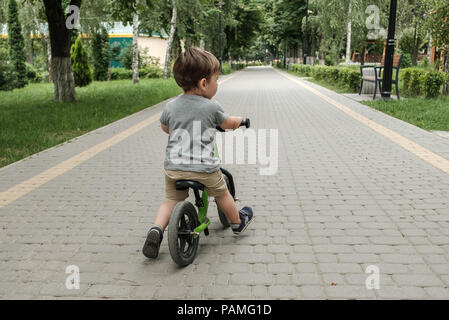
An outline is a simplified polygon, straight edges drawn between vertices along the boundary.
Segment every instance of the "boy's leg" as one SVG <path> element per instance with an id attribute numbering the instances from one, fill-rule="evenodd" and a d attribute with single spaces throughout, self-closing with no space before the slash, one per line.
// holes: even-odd
<path id="1" fill-rule="evenodd" d="M 147 258 L 155 258 L 158 256 L 160 245 L 162 241 L 163 237 L 163 233 L 169 222 L 170 217 L 171 213 L 177 202 L 173 200 L 165 200 L 161 205 L 158 211 L 153 227 L 151 227 L 147 235 L 147 238 L 145 242 L 143 247 L 142 252 Z"/>
<path id="2" fill-rule="evenodd" d="M 224 192 L 220 195 L 215 197 L 216 200 L 218 205 L 230 222 L 230 223 L 235 224 L 240 224 L 240 218 L 238 209 L 232 196 L 229 191 L 225 191 L 227 192 Z"/>
<path id="3" fill-rule="evenodd" d="M 174 208 L 178 201 L 166 199 L 161 205 L 158 210 L 157 215 L 155 219 L 154 224 L 160 226 L 163 232 L 167 226 L 169 222 L 170 216 Z"/>
<path id="4" fill-rule="evenodd" d="M 227 191 L 215 197 L 218 205 L 223 212 L 227 217 L 230 222 L 232 230 L 236 234 L 240 234 L 244 232 L 248 226 L 253 220 L 253 210 L 249 207 L 245 207 L 238 211 L 233 198 L 229 191 Z"/>

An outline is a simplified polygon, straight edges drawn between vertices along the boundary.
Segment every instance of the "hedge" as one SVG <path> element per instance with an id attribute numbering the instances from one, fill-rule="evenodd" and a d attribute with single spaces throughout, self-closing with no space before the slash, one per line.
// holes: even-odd
<path id="1" fill-rule="evenodd" d="M 422 95 L 429 98 L 438 96 L 441 92 L 441 90 L 447 76 L 444 73 L 432 70 L 432 71 L 427 70 L 419 68 L 406 68 L 402 70 L 401 69 L 403 85 L 403 90 L 404 94 L 408 96 L 415 97 Z"/>
<path id="2" fill-rule="evenodd" d="M 133 71 L 125 68 L 110 68 L 109 71 L 109 76 L 110 80 L 117 80 L 132 79 Z M 163 71 L 159 68 L 154 66 L 150 66 L 142 69 L 139 69 L 139 77 L 144 78 L 158 78 L 162 77 L 163 73 Z"/>
<path id="3" fill-rule="evenodd" d="M 355 92 L 359 91 L 360 87 L 360 71 L 356 69 L 352 68 L 345 67 L 323 66 L 315 66 L 300 64 L 291 64 L 291 70 L 296 73 L 302 76 L 312 77 L 318 80 L 326 80 L 332 82 L 336 82 L 342 86 L 348 86 L 351 90 Z"/>

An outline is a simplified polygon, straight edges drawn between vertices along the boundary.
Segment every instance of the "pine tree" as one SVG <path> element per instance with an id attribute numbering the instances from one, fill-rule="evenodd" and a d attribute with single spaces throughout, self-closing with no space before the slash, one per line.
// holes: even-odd
<path id="1" fill-rule="evenodd" d="M 93 55 L 94 63 L 94 79 L 97 81 L 103 81 L 107 80 L 108 76 L 109 63 L 110 57 L 110 50 L 109 39 L 108 34 L 105 28 L 102 28 L 101 33 L 96 33 L 94 36 L 92 46 Z"/>
<path id="2" fill-rule="evenodd" d="M 21 32 L 21 27 L 18 16 L 18 11 L 17 4 L 15 0 L 9 0 L 8 5 L 8 36 L 9 54 L 11 62 L 12 71 L 13 71 L 15 80 L 13 85 L 18 88 L 24 87 L 27 83 L 27 75 L 25 62 L 26 60 L 24 49 L 24 40 L 23 36 Z"/>
<path id="3" fill-rule="evenodd" d="M 92 71 L 89 65 L 87 52 L 84 48 L 82 42 L 81 37 L 78 37 L 74 44 L 71 48 L 71 60 L 75 81 L 75 85 L 81 87 L 89 85 L 92 81 Z"/>

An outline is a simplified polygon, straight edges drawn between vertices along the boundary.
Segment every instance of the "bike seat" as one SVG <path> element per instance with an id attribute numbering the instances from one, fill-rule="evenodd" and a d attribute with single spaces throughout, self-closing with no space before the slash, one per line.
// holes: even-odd
<path id="1" fill-rule="evenodd" d="M 175 182 L 175 186 L 177 190 L 185 190 L 190 188 L 195 189 L 204 190 L 205 188 L 206 187 L 202 184 L 198 182 L 189 180 L 179 180 Z"/>

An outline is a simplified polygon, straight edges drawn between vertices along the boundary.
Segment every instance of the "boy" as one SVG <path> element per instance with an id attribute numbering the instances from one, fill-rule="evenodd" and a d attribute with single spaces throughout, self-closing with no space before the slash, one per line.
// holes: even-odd
<path id="1" fill-rule="evenodd" d="M 173 67 L 174 78 L 179 86 L 184 90 L 184 94 L 168 103 L 165 108 L 160 119 L 161 129 L 169 135 L 164 164 L 165 174 L 166 198 L 158 210 L 154 225 L 149 231 L 142 252 L 147 258 L 157 258 L 164 231 L 169 222 L 171 213 L 177 203 L 184 200 L 188 197 L 188 190 L 176 190 L 175 185 L 176 180 L 192 180 L 204 184 L 209 196 L 215 197 L 218 205 L 230 221 L 232 230 L 236 235 L 244 232 L 253 219 L 253 213 L 251 208 L 245 207 L 239 211 L 232 196 L 228 190 L 220 169 L 220 160 L 214 156 L 216 127 L 219 126 L 223 129 L 238 129 L 244 118 L 226 115 L 222 107 L 215 101 L 211 100 L 217 91 L 220 68 L 219 62 L 214 55 L 198 48 L 193 47 L 186 50 L 176 61 Z"/>

